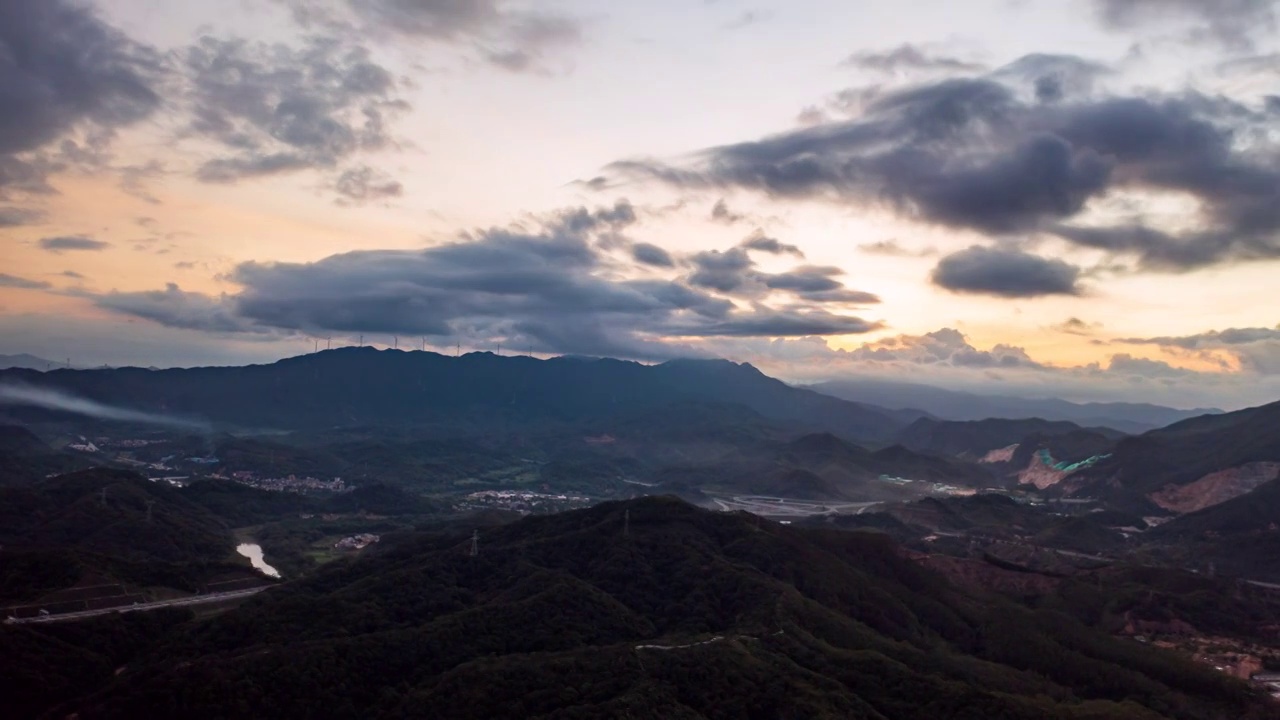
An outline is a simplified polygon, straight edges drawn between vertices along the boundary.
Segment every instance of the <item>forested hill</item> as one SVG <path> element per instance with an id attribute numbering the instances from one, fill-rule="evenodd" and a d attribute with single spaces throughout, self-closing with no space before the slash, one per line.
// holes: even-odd
<path id="1" fill-rule="evenodd" d="M 1026 608 L 995 597 L 970 595 L 910 561 L 883 535 L 783 527 L 746 515 L 710 514 L 669 497 L 618 502 L 481 531 L 473 557 L 469 534 L 412 538 L 267 592 L 235 611 L 196 625 L 121 669 L 104 690 L 57 710 L 83 718 L 181 717 L 190 718 L 778 718 L 825 717 L 912 720 L 959 718 L 1134 720 L 1273 717 L 1273 708 L 1225 675 L 1140 644 L 1110 638 L 1061 613 Z"/>
<path id="2" fill-rule="evenodd" d="M 1122 432 L 1106 428 L 1083 428 L 1073 422 L 1049 421 L 1037 418 L 1021 419 L 988 419 L 976 421 L 942 421 L 929 418 L 920 418 L 898 434 L 897 441 L 913 450 L 979 459 L 991 451 L 1025 442 L 1030 437 L 1042 439 L 1084 434 L 1094 437 L 1104 447 L 1125 436 Z"/>
<path id="3" fill-rule="evenodd" d="M 769 419 L 865 440 L 886 439 L 921 414 L 880 409 L 793 387 L 764 375 L 750 365 L 722 361 L 682 360 L 652 366 L 610 359 L 504 357 L 482 352 L 456 357 L 424 352 L 345 348 L 282 360 L 271 365 L 161 370 L 130 368 L 106 370 L 0 371 L 0 381 L 60 390 L 108 404 L 203 419 L 242 427 L 296 429 L 362 424 L 446 423 L 483 429 L 500 423 L 573 422 L 666 407 L 688 401 L 726 402 L 744 406 Z"/>
<path id="4" fill-rule="evenodd" d="M 1106 460 L 1070 478 L 1068 489 L 1076 494 L 1098 497 L 1116 504 L 1142 509 L 1152 508 L 1153 493 L 1189 486 L 1194 490 L 1197 482 L 1208 479 L 1202 492 L 1216 492 L 1212 482 L 1214 473 L 1229 472 L 1252 476 L 1259 481 L 1276 478 L 1275 464 L 1280 464 L 1280 402 L 1219 415 L 1208 415 L 1187 420 L 1142 435 L 1121 440 Z M 1252 488 L 1242 484 L 1234 490 L 1245 493 Z M 1229 500 L 1231 493 L 1224 493 L 1217 501 Z"/>

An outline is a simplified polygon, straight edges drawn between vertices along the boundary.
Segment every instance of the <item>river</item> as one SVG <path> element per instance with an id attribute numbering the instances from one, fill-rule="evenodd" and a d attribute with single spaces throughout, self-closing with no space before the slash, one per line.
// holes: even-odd
<path id="1" fill-rule="evenodd" d="M 263 552 L 260 546 L 256 544 L 246 543 L 238 545 L 237 550 L 239 554 L 248 558 L 254 567 L 264 574 L 274 578 L 281 578 L 280 574 L 276 569 L 265 562 Z"/>

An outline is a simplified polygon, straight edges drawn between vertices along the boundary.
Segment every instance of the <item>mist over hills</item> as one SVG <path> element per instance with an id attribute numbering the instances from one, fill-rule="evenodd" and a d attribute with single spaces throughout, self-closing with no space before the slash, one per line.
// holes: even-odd
<path id="1" fill-rule="evenodd" d="M 1047 420 L 1068 421 L 1084 426 L 1103 426 L 1130 433 L 1140 433 L 1193 417 L 1222 412 L 1213 408 L 1183 410 L 1142 403 L 1077 403 L 1051 398 L 1038 399 L 969 393 L 920 384 L 896 382 L 867 378 L 838 379 L 808 387 L 833 396 L 890 408 L 910 408 L 920 410 L 942 419 L 962 421 L 995 418 L 1042 418 Z"/>

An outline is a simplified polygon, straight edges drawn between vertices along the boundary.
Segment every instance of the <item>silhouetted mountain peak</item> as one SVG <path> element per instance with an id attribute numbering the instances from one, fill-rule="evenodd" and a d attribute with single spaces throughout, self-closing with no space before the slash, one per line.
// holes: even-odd
<path id="1" fill-rule="evenodd" d="M 483 352 L 456 357 L 430 352 L 347 347 L 282 360 L 270 365 L 182 369 L 151 372 L 135 369 L 39 374 L 20 370 L 22 381 L 136 409 L 180 414 L 238 427 L 288 429 L 362 425 L 466 423 L 474 427 L 508 427 L 520 423 L 581 422 L 644 412 L 688 402 L 732 404 L 745 407 L 771 421 L 809 430 L 822 429 L 865 440 L 891 436 L 905 421 L 894 414 L 789 386 L 749 365 L 720 360 L 677 360 L 653 366 L 615 359 L 540 359 Z"/>

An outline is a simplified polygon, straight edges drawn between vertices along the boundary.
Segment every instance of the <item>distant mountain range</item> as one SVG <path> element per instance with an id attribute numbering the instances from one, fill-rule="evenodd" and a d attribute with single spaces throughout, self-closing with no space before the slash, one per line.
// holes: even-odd
<path id="1" fill-rule="evenodd" d="M 1075 403 L 1053 398 L 1037 399 L 968 393 L 919 384 L 886 381 L 867 378 L 856 378 L 833 381 L 810 386 L 814 390 L 844 399 L 895 409 L 915 409 L 939 418 L 949 420 L 981 420 L 991 418 L 1042 418 L 1047 420 L 1070 421 L 1082 426 L 1103 426 L 1129 433 L 1140 433 L 1193 417 L 1223 412 L 1217 409 L 1207 408 L 1184 410 L 1148 404 L 1122 403 Z"/>
<path id="2" fill-rule="evenodd" d="M 113 406 L 207 420 L 216 424 L 265 429 L 315 429 L 338 426 L 439 424 L 483 430 L 597 420 L 656 410 L 691 401 L 736 404 L 774 421 L 812 430 L 824 430 L 865 441 L 884 441 L 922 413 L 887 410 L 795 387 L 766 376 L 750 365 L 724 361 L 680 360 L 652 366 L 610 359 L 503 357 L 484 352 L 455 357 L 426 352 L 344 348 L 287 359 L 269 365 L 161 370 L 126 369 L 40 372 L 29 370 L 0 370 L 0 381 L 59 391 Z"/>
<path id="3" fill-rule="evenodd" d="M 749 365 L 726 361 L 682 360 L 651 366 L 618 360 L 567 356 L 544 361 L 522 356 L 499 357 L 488 353 L 473 353 L 461 358 L 421 352 L 379 351 L 372 348 L 342 348 L 257 366 L 179 369 L 98 368 L 115 374 L 86 377 L 51 376 L 47 379 L 8 375 L 32 384 L 82 391 L 103 402 L 108 399 L 107 385 L 129 386 L 128 397 L 111 398 L 125 403 L 136 398 L 152 409 L 189 412 L 232 424 L 267 424 L 289 428 L 299 424 L 287 409 L 308 406 L 306 416 L 317 422 L 340 425 L 373 421 L 386 410 L 385 422 L 421 422 L 490 408 L 507 418 L 538 414 L 537 405 L 549 419 L 609 415 L 615 410 L 662 406 L 674 400 L 709 400 L 746 405 L 769 419 L 806 421 L 811 429 L 826 429 L 862 439 L 888 440 L 900 428 L 923 416 L 960 421 L 994 418 L 1034 418 L 1113 428 L 1133 435 L 1201 415 L 1222 413 L 1212 408 L 1184 410 L 1148 404 L 1124 403 L 1075 403 L 1053 398 L 1037 399 L 969 393 L 923 385 L 860 378 L 839 380 L 801 388 L 858 405 L 857 409 L 793 392 Z M 289 395 L 288 407 L 266 411 L 254 400 L 235 409 L 217 406 L 235 402 L 215 389 L 232 382 L 253 397 Z M 67 365 L 28 354 L 0 355 L 0 381 L 5 370 L 62 371 Z M 411 411 L 390 407 L 396 400 L 426 400 L 423 406 Z M 433 385 L 425 399 L 421 395 L 428 382 Z M 333 387 L 341 382 L 348 392 Z"/>
<path id="4" fill-rule="evenodd" d="M 1083 428 L 1076 423 L 1064 421 L 1050 421 L 1037 418 L 1023 419 L 990 419 L 974 421 L 945 421 L 922 417 L 902 431 L 897 437 L 898 442 L 909 448 L 923 452 L 950 455 L 978 460 L 993 451 L 1024 443 L 1031 436 L 1048 438 L 1087 433 L 1100 439 L 1103 449 L 1126 435 L 1110 428 Z"/>
<path id="5" fill-rule="evenodd" d="M 44 371 L 57 367 L 66 368 L 66 362 L 56 362 L 32 355 L 23 353 L 14 355 L 0 355 L 0 370 L 16 368 Z"/>
<path id="6" fill-rule="evenodd" d="M 1059 489 L 1067 494 L 1100 498 L 1116 506 L 1152 511 L 1163 510 L 1179 513 L 1194 512 L 1245 494 L 1280 476 L 1280 402 L 1225 414 L 1198 417 L 1118 442 L 1105 460 L 1068 478 Z"/>

